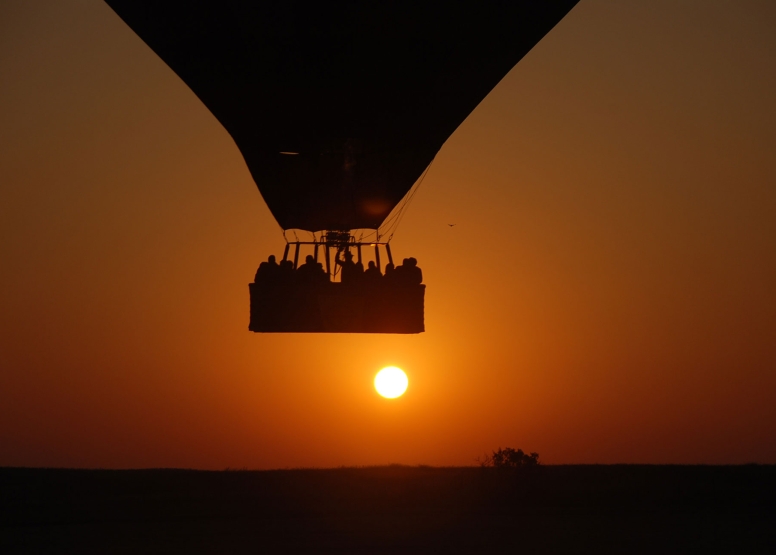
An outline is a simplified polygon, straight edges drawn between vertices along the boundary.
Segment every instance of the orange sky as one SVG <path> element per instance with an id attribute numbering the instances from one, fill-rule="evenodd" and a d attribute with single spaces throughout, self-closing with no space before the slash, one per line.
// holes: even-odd
<path id="1" fill-rule="evenodd" d="M 776 7 L 771 1 L 582 1 L 496 88 L 442 148 L 392 244 L 397 257 L 417 256 L 427 284 L 426 333 L 416 336 L 249 334 L 247 285 L 262 258 L 282 251 L 283 239 L 228 134 L 187 87 L 99 0 L 5 0 L 0 10 L 0 465 L 115 467 L 261 468 L 382 464 L 468 465 L 486 451 L 506 445 L 539 452 L 547 463 L 776 463 L 776 57 Z M 396 364 L 409 373 L 409 391 L 392 402 L 376 396 L 371 383 L 377 369 Z"/>

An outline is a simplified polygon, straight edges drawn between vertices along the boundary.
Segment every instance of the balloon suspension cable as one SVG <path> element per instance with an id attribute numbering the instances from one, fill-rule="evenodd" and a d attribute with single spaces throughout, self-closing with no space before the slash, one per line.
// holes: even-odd
<path id="1" fill-rule="evenodd" d="M 375 231 L 376 241 L 379 241 L 379 236 L 388 236 L 387 243 L 390 242 L 406 212 L 407 208 L 413 199 L 420 187 L 429 171 L 434 160 L 432 160 L 427 167 L 417 182 L 406 197 L 389 218 Z M 385 232 L 381 232 L 385 227 Z"/>

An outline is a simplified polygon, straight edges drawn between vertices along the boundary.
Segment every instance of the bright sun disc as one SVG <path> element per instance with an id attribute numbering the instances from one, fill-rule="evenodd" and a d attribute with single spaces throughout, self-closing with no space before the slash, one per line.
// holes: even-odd
<path id="1" fill-rule="evenodd" d="M 396 398 L 402 395 L 406 390 L 408 386 L 408 379 L 405 373 L 399 368 L 391 366 L 385 368 L 378 372 L 374 380 L 374 384 L 375 388 L 380 395 L 386 398 Z"/>

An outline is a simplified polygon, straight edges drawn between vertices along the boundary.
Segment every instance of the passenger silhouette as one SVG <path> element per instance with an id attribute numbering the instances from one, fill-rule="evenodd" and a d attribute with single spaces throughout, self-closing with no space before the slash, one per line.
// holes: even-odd
<path id="1" fill-rule="evenodd" d="M 360 262 L 358 263 L 353 262 L 353 256 L 347 249 L 344 253 L 344 260 L 336 258 L 334 262 L 342 267 L 342 284 L 354 284 L 359 282 L 363 274 L 363 266 Z"/>
<path id="2" fill-rule="evenodd" d="M 314 281 L 315 262 L 312 255 L 307 255 L 303 264 L 297 268 L 296 273 L 296 277 L 298 282 L 305 283 L 310 283 Z"/>
<path id="3" fill-rule="evenodd" d="M 321 262 L 317 262 L 316 265 L 316 270 L 321 277 L 322 275 L 322 280 L 323 282 L 327 282 L 329 281 L 329 277 L 328 273 L 324 270 L 323 265 Z"/>
<path id="4" fill-rule="evenodd" d="M 328 281 L 328 277 L 324 271 L 323 272 L 322 264 L 315 262 L 313 255 L 307 255 L 304 263 L 296 270 L 296 276 L 299 282 L 307 284 L 320 283 Z"/>
<path id="5" fill-rule="evenodd" d="M 382 277 L 380 270 L 376 265 L 375 261 L 369 261 L 368 267 L 364 273 L 363 279 L 365 283 L 372 284 L 379 283 Z"/>
<path id="6" fill-rule="evenodd" d="M 294 278 L 293 263 L 289 260 L 282 260 L 279 265 L 279 270 L 278 274 L 281 281 L 287 283 L 291 282 Z"/>
<path id="7" fill-rule="evenodd" d="M 394 283 L 405 285 L 413 285 L 422 283 L 422 271 L 417 265 L 417 260 L 414 258 L 405 258 L 400 266 L 394 270 Z"/>
<path id="8" fill-rule="evenodd" d="M 415 284 L 422 284 L 423 278 L 421 269 L 417 265 L 417 261 L 414 257 L 410 257 L 407 262 L 408 266 L 407 271 L 407 279 L 408 283 Z"/>
<path id="9" fill-rule="evenodd" d="M 388 262 L 385 267 L 385 271 L 383 281 L 389 284 L 393 283 L 395 279 L 395 268 L 393 262 Z"/>
<path id="10" fill-rule="evenodd" d="M 409 259 L 405 258 L 400 265 L 395 268 L 393 275 L 394 279 L 394 283 L 399 284 L 405 284 L 409 282 L 407 275 L 408 271 L 409 264 Z"/>
<path id="11" fill-rule="evenodd" d="M 257 270 L 254 281 L 257 283 L 269 283 L 277 281 L 280 272 L 280 268 L 276 261 L 275 255 L 270 255 L 267 261 L 260 264 Z"/>

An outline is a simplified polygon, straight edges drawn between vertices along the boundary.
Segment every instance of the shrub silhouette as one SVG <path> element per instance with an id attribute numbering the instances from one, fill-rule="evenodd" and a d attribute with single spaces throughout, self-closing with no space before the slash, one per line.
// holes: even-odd
<path id="1" fill-rule="evenodd" d="M 486 455 L 484 460 L 480 464 L 483 466 L 489 466 L 497 468 L 507 468 L 530 467 L 534 467 L 539 465 L 538 459 L 540 454 L 533 452 L 529 454 L 524 453 L 522 449 L 515 449 L 509 447 L 501 449 L 500 447 L 497 451 L 493 451 L 492 455 Z"/>

